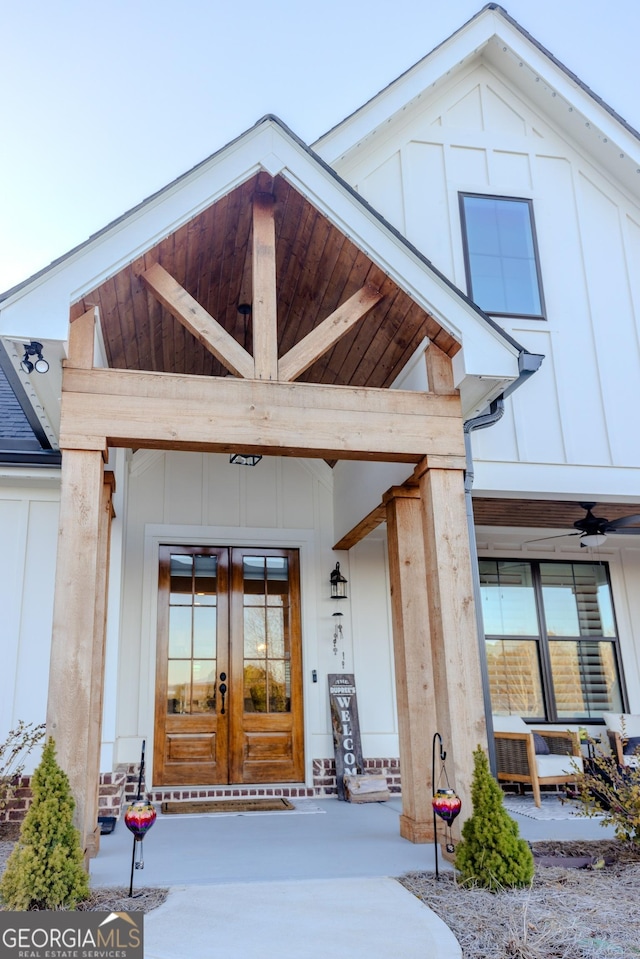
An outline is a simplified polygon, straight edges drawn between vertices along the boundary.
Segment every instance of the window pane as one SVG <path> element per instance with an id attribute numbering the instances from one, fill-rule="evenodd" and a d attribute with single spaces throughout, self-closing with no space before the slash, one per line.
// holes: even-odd
<path id="1" fill-rule="evenodd" d="M 611 597 L 604 567 L 597 564 L 579 563 L 540 563 L 543 598 L 548 636 L 615 636 Z"/>
<path id="2" fill-rule="evenodd" d="M 267 678 L 268 682 L 268 701 L 270 713 L 279 712 L 281 713 L 290 711 L 290 670 L 287 662 L 272 662 L 269 664 L 269 670 Z"/>
<path id="3" fill-rule="evenodd" d="M 483 618 L 486 636 L 537 636 L 539 632 L 531 570 L 530 564 L 505 561 L 483 560 L 479 561 Z"/>
<path id="4" fill-rule="evenodd" d="M 487 640 L 486 647 L 492 712 L 499 714 L 516 715 L 533 718 L 545 716 L 545 712 L 537 642 L 529 640 Z"/>
<path id="5" fill-rule="evenodd" d="M 270 607 L 267 611 L 267 622 L 268 656 L 275 658 L 283 658 L 289 651 L 288 635 L 285 632 L 285 614 L 289 611 Z"/>
<path id="6" fill-rule="evenodd" d="M 477 304 L 486 312 L 540 316 L 542 311 L 532 226 L 530 202 L 524 200 L 476 196 L 463 196 L 465 236 L 469 269 L 469 293 Z"/>
<path id="7" fill-rule="evenodd" d="M 268 596 L 267 601 L 269 605 L 281 606 L 287 602 L 289 585 L 288 582 L 288 560 L 283 557 L 268 557 L 266 561 L 267 571 L 267 590 Z"/>
<path id="8" fill-rule="evenodd" d="M 622 712 L 622 700 L 613 647 L 611 642 L 579 641 L 550 641 L 549 647 L 558 718 L 589 718 L 601 716 L 603 711 Z"/>
<path id="9" fill-rule="evenodd" d="M 244 671 L 244 706 L 245 712 L 267 712 L 267 694 L 266 671 L 264 662 L 245 662 Z"/>

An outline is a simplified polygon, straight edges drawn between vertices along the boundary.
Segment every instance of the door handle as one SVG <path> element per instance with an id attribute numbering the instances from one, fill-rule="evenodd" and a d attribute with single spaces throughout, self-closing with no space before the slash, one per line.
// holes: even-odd
<path id="1" fill-rule="evenodd" d="M 220 676 L 221 683 L 220 681 L 219 689 L 221 696 L 221 714 L 225 714 L 225 698 L 227 691 L 227 687 L 225 682 L 226 678 L 226 673 L 222 672 Z"/>

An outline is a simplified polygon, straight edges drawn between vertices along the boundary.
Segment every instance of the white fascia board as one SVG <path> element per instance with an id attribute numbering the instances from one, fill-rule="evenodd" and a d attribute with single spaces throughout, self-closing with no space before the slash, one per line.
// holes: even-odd
<path id="1" fill-rule="evenodd" d="M 521 463 L 493 462 L 474 459 L 474 496 L 510 495 L 515 497 L 528 496 L 532 498 L 555 498 L 559 497 L 578 500 L 582 498 L 637 503 L 640 486 L 640 468 L 631 468 Z"/>

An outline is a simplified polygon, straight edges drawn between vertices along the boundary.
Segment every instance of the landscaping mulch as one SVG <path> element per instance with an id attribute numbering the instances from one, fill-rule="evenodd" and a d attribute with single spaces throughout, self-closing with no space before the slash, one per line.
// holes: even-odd
<path id="1" fill-rule="evenodd" d="M 458 885 L 452 873 L 443 873 L 437 881 L 433 873 L 413 873 L 400 878 L 401 883 L 442 918 L 451 929 L 461 946 L 464 959 L 621 959 L 640 957 L 640 926 L 638 920 L 638 890 L 640 886 L 640 847 L 613 840 L 600 841 L 532 843 L 532 848 L 537 865 L 531 888 L 494 892 Z M 591 865 L 583 868 L 566 868 L 569 859 L 590 861 Z M 550 867 L 539 864 L 540 858 L 557 860 L 560 865 Z"/>

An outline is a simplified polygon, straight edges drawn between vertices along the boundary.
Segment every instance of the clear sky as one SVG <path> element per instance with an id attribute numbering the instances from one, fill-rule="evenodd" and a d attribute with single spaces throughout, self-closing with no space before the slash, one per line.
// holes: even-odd
<path id="1" fill-rule="evenodd" d="M 275 113 L 307 143 L 314 141 L 450 35 L 484 5 L 484 0 L 294 0 L 4 0 L 0 8 L 0 292 L 23 280 L 240 134 L 266 113 Z M 504 0 L 503 7 L 528 31 L 630 123 L 640 130 L 640 0 Z"/>

